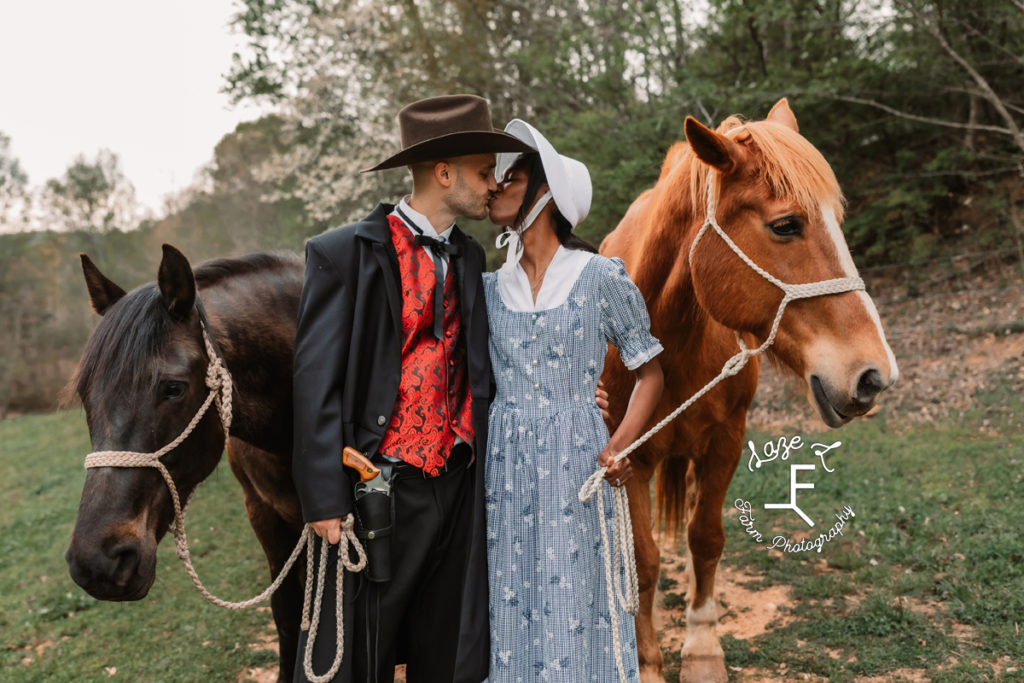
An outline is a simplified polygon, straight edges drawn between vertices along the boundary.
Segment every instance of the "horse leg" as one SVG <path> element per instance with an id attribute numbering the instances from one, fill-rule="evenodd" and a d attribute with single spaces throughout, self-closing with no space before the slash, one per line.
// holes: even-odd
<path id="1" fill-rule="evenodd" d="M 229 463 L 243 490 L 246 510 L 252 527 L 266 555 L 271 579 L 276 578 L 297 544 L 300 533 L 295 524 L 284 519 L 278 510 L 264 499 L 253 479 L 265 479 L 252 468 L 256 458 L 265 463 L 272 455 L 236 439 L 231 439 L 228 449 Z M 278 635 L 279 657 L 278 683 L 288 683 L 292 680 L 298 648 L 303 594 L 303 557 L 299 559 L 271 598 L 271 610 Z"/>
<path id="2" fill-rule="evenodd" d="M 271 609 L 278 635 L 279 653 L 279 671 L 277 679 L 279 683 L 289 683 L 292 679 L 298 649 L 303 596 L 302 579 L 302 564 L 301 558 L 292 568 L 289 574 L 271 597 Z M 288 524 L 268 506 L 260 505 L 260 510 L 254 515 L 250 513 L 254 528 L 259 528 L 258 535 L 267 557 L 271 577 L 276 578 L 298 541 L 299 535 L 292 525 Z"/>
<path id="3" fill-rule="evenodd" d="M 686 619 L 688 632 L 682 650 L 681 682 L 724 682 L 728 681 L 724 661 L 724 655 L 717 633 L 718 608 L 714 593 L 715 576 L 725 539 L 722 518 L 722 507 L 728 486 L 739 460 L 741 429 L 736 438 L 725 432 L 713 438 L 706 452 L 691 464 L 694 486 L 691 490 L 693 505 L 687 529 L 688 550 L 689 596 Z"/>
<path id="4" fill-rule="evenodd" d="M 634 477 L 626 484 L 633 531 L 639 590 L 639 608 L 635 621 L 641 683 L 662 683 L 662 658 L 654 622 L 654 604 L 660 565 L 660 552 L 653 535 L 650 486 L 651 472 L 634 465 Z"/>

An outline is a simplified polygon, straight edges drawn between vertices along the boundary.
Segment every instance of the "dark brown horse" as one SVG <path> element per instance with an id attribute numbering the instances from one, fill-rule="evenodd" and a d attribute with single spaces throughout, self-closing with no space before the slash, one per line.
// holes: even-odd
<path id="1" fill-rule="evenodd" d="M 756 264 L 783 283 L 795 284 L 856 278 L 856 270 L 840 229 L 844 202 L 834 174 L 822 155 L 801 135 L 786 100 L 779 101 L 765 120 L 745 123 L 731 116 L 714 132 L 689 117 L 685 125 L 687 141 L 669 149 L 658 182 L 635 201 L 617 228 L 602 242 L 602 254 L 623 257 L 628 271 L 646 298 L 654 332 L 667 350 L 660 356 L 667 387 L 655 418 L 661 419 L 708 382 L 738 350 L 734 330 L 742 333 L 750 349 L 768 339 L 784 293 L 742 259 L 717 232 L 706 230 L 697 246 L 693 245 L 709 214 L 709 183 L 718 206 L 713 212 L 725 235 Z M 628 484 L 642 602 L 636 619 L 642 681 L 662 681 L 662 659 L 654 628 L 652 613 L 660 556 L 653 535 L 649 483 L 657 470 L 657 498 L 670 531 L 685 519 L 690 581 L 681 679 L 688 681 L 722 681 L 727 677 L 716 630 L 715 575 L 724 542 L 722 502 L 741 455 L 747 412 L 757 387 L 758 365 L 756 357 L 740 373 L 720 383 L 632 456 L 634 476 Z M 871 409 L 876 395 L 896 380 L 898 372 L 872 300 L 861 290 L 792 301 L 784 312 L 769 356 L 805 383 L 810 404 L 829 426 L 836 427 Z M 614 414 L 622 414 L 634 380 L 612 351 L 604 375 Z"/>
<path id="2" fill-rule="evenodd" d="M 103 275 L 84 254 L 81 259 L 92 306 L 103 318 L 89 340 L 73 382 L 85 408 L 93 450 L 156 451 L 179 435 L 206 397 L 205 374 L 208 363 L 195 304 L 198 286 L 215 337 L 234 380 L 233 416 L 228 454 L 231 469 L 243 487 L 247 515 L 268 559 L 271 576 L 275 577 L 299 538 L 302 528 L 300 507 L 290 473 L 292 443 L 291 382 L 295 321 L 304 268 L 299 256 L 260 255 L 207 262 L 193 271 L 182 253 L 165 244 L 157 282 L 127 293 Z M 173 518 L 172 500 L 162 477 L 155 469 L 103 467 L 88 469 L 76 524 L 66 558 L 72 579 L 94 597 L 106 600 L 137 600 L 146 596 L 155 578 L 156 548 Z M 183 499 L 215 469 L 225 445 L 219 416 L 211 409 L 188 438 L 163 459 Z M 280 643 L 280 681 L 292 679 L 302 603 L 301 570 L 295 569 L 270 601 Z M 260 587 L 240 587 L 242 593 Z"/>

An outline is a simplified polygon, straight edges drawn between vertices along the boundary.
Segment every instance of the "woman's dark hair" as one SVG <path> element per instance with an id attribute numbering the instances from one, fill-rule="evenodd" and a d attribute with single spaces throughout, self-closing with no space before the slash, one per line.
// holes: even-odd
<path id="1" fill-rule="evenodd" d="M 547 180 L 539 153 L 534 152 L 522 154 L 514 163 L 506 175 L 515 170 L 523 170 L 529 175 L 521 207 L 515 218 L 514 225 L 518 226 L 522 224 L 534 203 L 541 186 L 547 184 Z M 557 238 L 562 246 L 566 248 L 596 253 L 599 251 L 588 242 L 573 234 L 573 227 L 552 202 L 554 224 Z"/>

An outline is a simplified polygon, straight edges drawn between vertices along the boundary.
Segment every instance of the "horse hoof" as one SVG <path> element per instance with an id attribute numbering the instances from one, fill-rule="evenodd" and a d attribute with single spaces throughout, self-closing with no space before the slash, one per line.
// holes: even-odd
<path id="1" fill-rule="evenodd" d="M 683 656 L 680 671 L 680 683 L 727 683 L 728 679 L 723 656 L 710 655 Z"/>

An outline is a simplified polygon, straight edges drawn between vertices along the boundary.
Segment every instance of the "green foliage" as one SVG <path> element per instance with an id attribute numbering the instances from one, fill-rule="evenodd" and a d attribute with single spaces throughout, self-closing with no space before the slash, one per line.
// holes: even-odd
<path id="1" fill-rule="evenodd" d="M 137 219 L 137 207 L 134 197 L 134 188 L 122 172 L 118 156 L 107 150 L 101 150 L 93 161 L 83 155 L 79 155 L 60 178 L 51 179 L 46 183 L 41 201 L 48 227 L 57 230 L 78 230 L 105 233 L 115 229 L 129 229 L 134 227 Z"/>
<path id="2" fill-rule="evenodd" d="M 859 266 L 915 264 L 962 252 L 993 252 L 990 263 L 1024 258 L 1024 90 L 1024 13 L 1018 3 L 845 0 L 754 2 L 747 0 L 711 0 L 697 9 L 681 0 L 628 0 L 611 4 L 561 0 L 410 0 L 382 5 L 374 0 L 247 0 L 239 3 L 235 24 L 247 40 L 224 84 L 232 98 L 274 106 L 277 113 L 240 125 L 221 140 L 201 180 L 168 203 L 166 217 L 144 220 L 137 236 L 129 186 L 112 154 L 77 159 L 62 178 L 52 179 L 32 210 L 47 215 L 47 226 L 70 234 L 41 238 L 55 249 L 85 249 L 103 268 L 121 272 L 125 287 L 152 280 L 160 241 L 176 244 L 194 261 L 273 248 L 300 251 L 306 237 L 364 215 L 381 199 L 394 200 L 409 189 L 405 170 L 359 174 L 398 147 L 395 113 L 411 99 L 448 92 L 473 92 L 489 98 L 497 125 L 522 117 L 542 130 L 560 151 L 586 162 L 594 182 L 594 203 L 578 234 L 596 245 L 616 226 L 634 198 L 656 181 L 667 148 L 682 137 L 687 114 L 713 126 L 732 113 L 760 119 L 781 96 L 789 97 L 803 133 L 830 161 L 848 198 L 846 234 Z M 16 266 L 27 286 L 51 268 L 69 281 L 40 287 L 49 293 L 0 302 L 0 311 L 32 310 L 19 334 L 0 332 L 16 366 L 57 360 L 65 370 L 74 357 L 29 353 L 40 339 L 46 347 L 56 324 L 65 347 L 84 339 L 91 319 L 77 310 L 83 300 L 73 252 L 39 254 L 42 246 L 14 252 L 35 262 Z M 0 136 L 0 212 L 14 226 L 33 196 L 6 197 L 8 186 L 22 193 L 25 177 Z M 46 370 L 22 372 L 16 386 L 0 362 L 0 398 L 20 410 L 52 404 L 60 383 L 45 384 L 49 402 L 25 394 Z M 491 266 L 499 262 L 490 225 L 469 223 L 467 229 L 488 247 Z M 3 297 L 14 297 L 14 275 L 0 276 Z M 911 286 L 922 270 L 905 269 Z"/>
<path id="3" fill-rule="evenodd" d="M 893 262 L 906 255 L 919 260 L 956 249 L 965 240 L 997 248 L 1005 246 L 1007 220 L 985 221 L 984 216 L 1010 213 L 1012 180 L 1023 171 L 1024 138 L 1012 134 L 1024 125 L 1020 80 L 1024 72 L 1024 13 L 1008 2 L 938 4 L 930 0 L 901 0 L 891 3 L 831 0 L 815 3 L 787 0 L 768 5 L 741 0 L 711 0 L 703 16 L 677 0 L 633 0 L 612 6 L 568 0 L 519 2 L 410 0 L 376 13 L 368 1 L 347 3 L 325 0 L 267 3 L 251 0 L 238 14 L 237 23 L 249 40 L 248 56 L 240 56 L 226 86 L 237 99 L 288 101 L 302 115 L 305 138 L 297 143 L 311 163 L 295 165 L 284 175 L 308 210 L 321 218 L 344 217 L 370 206 L 383 192 L 400 193 L 405 180 L 393 174 L 376 183 L 345 178 L 389 146 L 364 144 L 370 130 L 379 144 L 395 139 L 393 114 L 409 99 L 445 92 L 474 92 L 490 97 L 498 124 L 514 116 L 526 118 L 543 130 L 562 152 L 582 158 L 591 169 L 597 199 L 580 235 L 596 243 L 615 226 L 633 198 L 654 181 L 666 148 L 682 135 L 682 119 L 689 113 L 712 125 L 731 113 L 762 117 L 779 97 L 790 96 L 804 133 L 833 164 L 850 200 L 848 231 L 855 256 L 863 265 Z M 333 211 L 323 197 L 343 187 L 352 209 Z M 341 144 L 350 158 L 329 160 Z M 302 197 L 302 187 L 318 188 Z M 402 82 L 403 88 L 378 87 Z"/>

